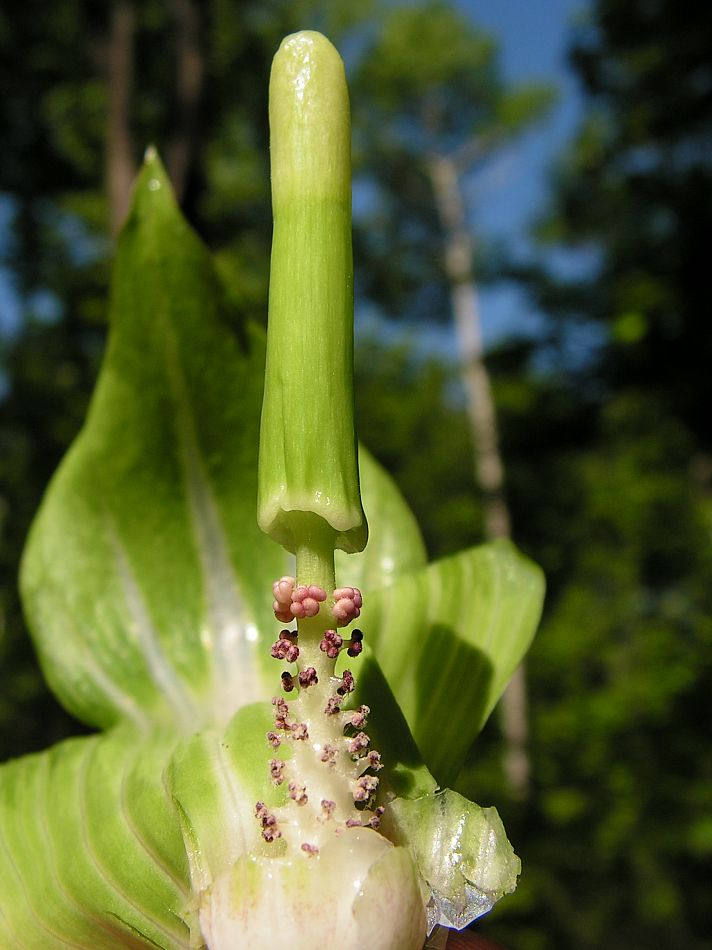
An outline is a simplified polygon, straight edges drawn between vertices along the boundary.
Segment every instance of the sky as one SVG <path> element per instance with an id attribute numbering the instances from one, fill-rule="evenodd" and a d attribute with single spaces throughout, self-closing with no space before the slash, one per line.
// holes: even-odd
<path id="1" fill-rule="evenodd" d="M 589 0 L 457 0 L 457 6 L 478 25 L 499 39 L 503 78 L 509 83 L 543 82 L 553 84 L 558 97 L 550 116 L 472 181 L 467 192 L 473 230 L 483 239 L 502 239 L 518 254 L 525 254 L 532 248 L 528 235 L 534 220 L 546 205 L 550 172 L 557 154 L 573 136 L 582 114 L 582 101 L 577 82 L 566 61 L 573 25 L 585 18 L 590 6 Z M 490 344 L 513 332 L 536 332 L 538 318 L 530 312 L 525 296 L 512 285 L 480 290 L 480 302 L 485 342 Z"/>
<path id="2" fill-rule="evenodd" d="M 479 26 L 499 40 L 503 78 L 510 83 L 533 81 L 551 83 L 559 96 L 550 117 L 468 182 L 467 197 L 474 231 L 479 240 L 502 240 L 519 254 L 526 254 L 531 245 L 527 235 L 538 212 L 545 207 L 550 170 L 557 154 L 572 136 L 581 117 L 582 105 L 576 82 L 565 61 L 573 24 L 586 15 L 591 0 L 454 0 L 457 6 Z M 482 289 L 480 300 L 485 341 L 490 344 L 513 332 L 536 332 L 538 318 L 530 310 L 524 295 L 513 285 Z M 0 270 L 0 329 L 7 330 L 17 324 L 19 313 L 6 275 Z M 446 351 L 452 350 L 453 342 L 436 330 L 433 340 L 423 341 Z M 7 226 L 8 208 L 0 201 L 0 253 Z"/>

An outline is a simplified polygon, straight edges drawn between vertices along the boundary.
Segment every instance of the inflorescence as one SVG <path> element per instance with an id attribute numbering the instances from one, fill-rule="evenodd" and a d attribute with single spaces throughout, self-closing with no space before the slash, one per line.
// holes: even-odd
<path id="1" fill-rule="evenodd" d="M 335 675 L 335 662 L 342 651 L 352 658 L 362 653 L 363 632 L 354 628 L 349 636 L 336 632 L 358 618 L 363 603 L 360 591 L 353 587 L 336 588 L 330 598 L 324 589 L 315 585 L 296 585 L 293 577 L 281 577 L 273 586 L 275 617 L 283 623 L 317 616 L 323 604 L 334 625 L 322 630 L 320 642 L 313 641 L 300 648 L 298 631 L 283 629 L 270 651 L 273 658 L 298 665 L 296 675 L 284 670 L 280 676 L 283 692 L 296 694 L 289 702 L 281 696 L 273 697 L 274 727 L 266 736 L 274 756 L 268 764 L 271 781 L 276 786 L 286 785 L 289 800 L 286 805 L 271 811 L 263 802 L 256 802 L 255 814 L 267 843 L 288 836 L 306 857 L 317 856 L 327 834 L 342 834 L 346 828 L 378 828 L 384 807 L 376 804 L 379 782 L 376 773 L 382 768 L 380 752 L 370 748 L 370 739 L 365 730 L 370 709 L 364 705 L 348 710 L 343 708 L 357 684 L 349 669 Z M 291 742 L 291 755 L 284 760 L 277 757 L 279 747 Z"/>

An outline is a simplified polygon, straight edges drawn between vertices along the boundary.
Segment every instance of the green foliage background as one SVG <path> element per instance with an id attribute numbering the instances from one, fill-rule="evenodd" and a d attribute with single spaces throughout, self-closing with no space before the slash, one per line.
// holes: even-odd
<path id="1" fill-rule="evenodd" d="M 712 946 L 708 881 L 712 870 L 712 765 L 708 738 L 712 689 L 712 394 L 706 258 L 712 235 L 712 84 L 706 38 L 712 34 L 709 5 L 596 0 L 588 23 L 572 39 L 572 63 L 587 95 L 585 122 L 554 172 L 550 213 L 538 224 L 542 262 L 515 270 L 547 320 L 539 340 L 511 340 L 490 355 L 517 543 L 545 568 L 549 589 L 546 617 L 528 664 L 533 789 L 527 802 L 507 802 L 496 715 L 474 749 L 459 787 L 481 803 L 496 802 L 525 867 L 521 885 L 480 927 L 510 948 L 702 948 Z M 472 475 L 472 451 L 453 364 L 430 357 L 418 341 L 425 319 L 448 317 L 448 292 L 439 255 L 440 228 L 419 162 L 429 143 L 416 133 L 413 104 L 435 87 L 444 111 L 437 142 L 456 143 L 470 132 L 508 139 L 541 110 L 542 90 L 503 90 L 493 40 L 469 29 L 450 5 L 436 2 L 420 14 L 433 40 L 426 89 L 399 42 L 411 27 L 405 13 L 341 3 L 213 0 L 199 6 L 205 74 L 198 130 L 182 205 L 218 256 L 231 294 L 244 313 L 264 319 L 270 228 L 265 99 L 270 60 L 282 35 L 299 27 L 323 29 L 344 51 L 351 74 L 358 178 L 378 197 L 356 217 L 359 306 L 381 314 L 378 332 L 357 342 L 358 410 L 361 438 L 396 477 L 420 521 L 432 557 L 481 541 L 481 504 Z M 0 15 L 0 125 L 5 129 L 0 186 L 11 223 L 1 254 L 20 301 L 20 325 L 4 324 L 0 413 L 0 758 L 18 755 L 80 731 L 47 693 L 30 652 L 15 591 L 19 553 L 43 488 L 82 420 L 102 349 L 110 242 L 103 172 L 107 94 L 102 55 L 112 6 L 73 1 L 51 6 L 30 0 Z M 175 32 L 171 3 L 137 3 L 131 129 L 137 160 L 149 140 L 167 149 L 179 110 L 173 79 Z M 583 247 L 595 262 L 583 277 L 564 279 L 546 266 L 550 247 Z M 572 342 L 593 329 L 600 343 L 581 360 L 571 358 Z M 485 250 L 479 263 L 482 279 L 504 272 Z M 454 26 L 463 35 L 457 45 L 435 42 Z M 396 332 L 385 321 L 393 314 L 402 319 Z"/>

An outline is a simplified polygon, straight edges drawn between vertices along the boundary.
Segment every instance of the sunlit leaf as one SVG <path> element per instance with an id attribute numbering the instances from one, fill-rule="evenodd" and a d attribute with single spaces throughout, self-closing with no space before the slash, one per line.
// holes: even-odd
<path id="1" fill-rule="evenodd" d="M 544 587 L 542 572 L 507 542 L 498 542 L 469 550 L 429 565 L 426 569 L 400 577 L 389 589 L 372 594 L 365 606 L 362 619 L 364 627 L 371 632 L 373 650 L 403 712 L 427 764 L 440 783 L 446 785 L 455 780 L 466 753 L 531 642 L 541 613 Z"/>

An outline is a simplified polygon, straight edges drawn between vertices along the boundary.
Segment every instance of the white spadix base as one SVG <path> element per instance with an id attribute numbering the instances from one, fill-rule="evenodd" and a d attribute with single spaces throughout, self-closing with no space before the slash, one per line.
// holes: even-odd
<path id="1" fill-rule="evenodd" d="M 315 857 L 298 854 L 293 857 L 275 858 L 246 855 L 215 881 L 204 896 L 200 911 L 201 929 L 209 950 L 274 950 L 281 947 L 297 950 L 337 947 L 342 950 L 420 950 L 426 935 L 425 907 L 416 870 L 408 849 L 396 847 L 375 831 L 361 828 L 347 830 L 327 843 Z"/>

